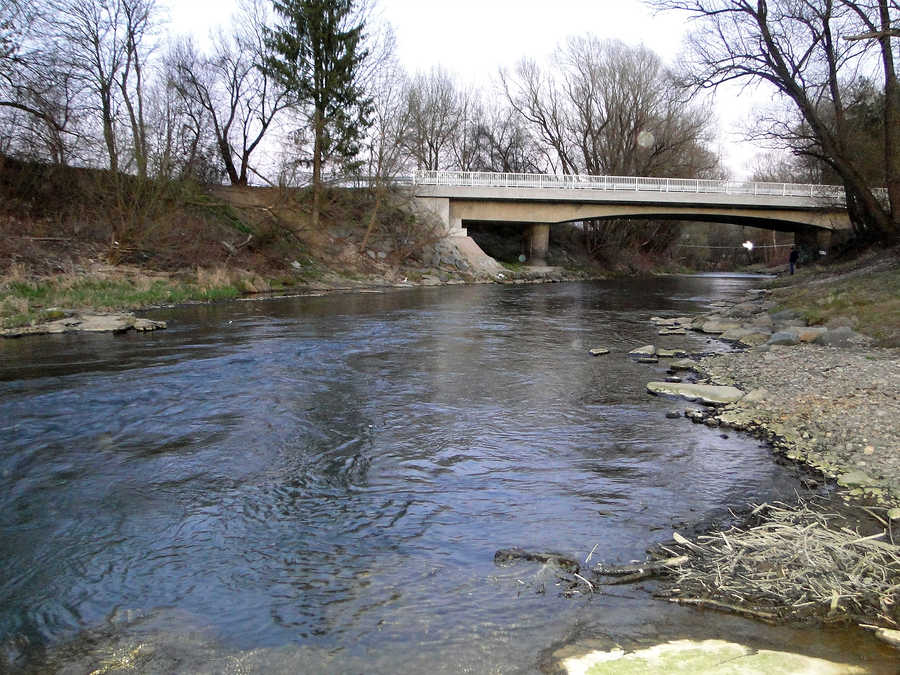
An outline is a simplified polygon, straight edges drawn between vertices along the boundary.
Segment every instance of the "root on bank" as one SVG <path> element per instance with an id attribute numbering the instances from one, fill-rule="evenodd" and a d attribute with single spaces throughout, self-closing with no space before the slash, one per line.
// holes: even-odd
<path id="1" fill-rule="evenodd" d="M 759 505 L 753 512 L 754 524 L 700 536 L 693 542 L 686 541 L 662 548 L 675 555 L 686 555 L 690 562 L 667 570 L 665 586 L 660 595 L 676 602 L 689 602 L 702 606 L 711 606 L 715 603 L 773 621 L 816 618 L 826 622 L 865 621 L 893 628 L 900 626 L 900 550 L 893 542 L 889 522 L 882 531 L 867 536 L 849 527 L 846 517 L 809 502 L 802 501 L 795 507 L 780 503 Z"/>
<path id="2" fill-rule="evenodd" d="M 895 544 L 891 521 L 866 508 L 870 521 L 884 526 L 878 532 L 862 534 L 849 513 L 838 513 L 814 502 L 801 500 L 796 506 L 779 503 L 757 505 L 744 525 L 688 539 L 676 533 L 674 541 L 657 547 L 654 559 L 628 566 L 596 565 L 589 571 L 575 561 L 556 554 L 536 555 L 515 548 L 498 552 L 498 565 L 516 559 L 555 563 L 565 595 L 601 592 L 604 586 L 642 581 L 653 576 L 662 582 L 656 595 L 672 602 L 733 613 L 771 623 L 810 620 L 832 623 L 843 622 L 864 624 L 868 629 L 900 629 L 900 546 Z"/>

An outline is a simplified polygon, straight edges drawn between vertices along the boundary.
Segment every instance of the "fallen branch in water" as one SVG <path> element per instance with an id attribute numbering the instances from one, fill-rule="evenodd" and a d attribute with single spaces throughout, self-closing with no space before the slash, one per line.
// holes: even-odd
<path id="1" fill-rule="evenodd" d="M 778 617 L 776 614 L 716 601 L 711 599 L 699 598 L 669 597 L 667 600 L 672 603 L 697 606 L 701 608 L 705 608 L 732 613 L 750 618 L 757 619 L 770 624 L 776 624 Z"/>

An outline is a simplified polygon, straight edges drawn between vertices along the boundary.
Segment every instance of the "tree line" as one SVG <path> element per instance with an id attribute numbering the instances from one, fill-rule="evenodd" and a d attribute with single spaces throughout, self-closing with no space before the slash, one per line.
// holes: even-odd
<path id="1" fill-rule="evenodd" d="M 729 81 L 766 82 L 778 93 L 772 109 L 758 117 L 752 136 L 768 141 L 787 158 L 758 177 L 798 177 L 844 184 L 857 233 L 863 239 L 897 240 L 900 197 L 900 96 L 896 73 L 899 0 L 647 0 L 660 10 L 685 12 L 699 20 L 682 63 L 668 69 L 651 49 L 585 35 L 564 41 L 547 63 L 524 57 L 515 67 L 499 72 L 494 91 L 465 87 L 443 68 L 409 74 L 396 62 L 390 30 L 373 19 L 373 7 L 361 0 L 246 0 L 230 25 L 202 44 L 188 36 L 162 39 L 165 17 L 155 0 L 0 0 L 0 153 L 64 165 L 97 167 L 150 179 L 294 185 L 309 182 L 314 186 L 313 219 L 318 217 L 320 188 L 326 174 L 367 175 L 378 198 L 394 177 L 417 168 L 718 178 L 727 176 L 715 150 L 715 127 L 701 92 Z M 872 186 L 887 187 L 886 200 Z"/>

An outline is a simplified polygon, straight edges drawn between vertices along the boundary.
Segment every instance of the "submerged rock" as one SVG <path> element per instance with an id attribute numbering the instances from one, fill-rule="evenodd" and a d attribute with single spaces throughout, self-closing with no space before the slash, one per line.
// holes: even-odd
<path id="1" fill-rule="evenodd" d="M 708 405 L 719 405 L 737 402 L 744 397 L 745 393 L 736 387 L 685 383 L 657 382 L 649 382 L 646 389 L 652 394 L 678 396 L 691 401 L 698 401 Z"/>
<path id="2" fill-rule="evenodd" d="M 686 358 L 689 354 L 686 350 L 675 348 L 677 349 L 657 349 L 657 356 L 661 358 Z"/>
<path id="3" fill-rule="evenodd" d="M 839 663 L 790 652 L 758 649 L 742 644 L 720 640 L 676 640 L 643 649 L 628 652 L 619 648 L 606 651 L 593 651 L 582 656 L 565 658 L 559 664 L 563 671 L 571 675 L 602 675 L 607 674 L 626 675 L 630 674 L 715 673 L 784 675 L 802 673 L 821 675 L 852 675 L 868 672 L 864 668 L 845 663 Z"/>

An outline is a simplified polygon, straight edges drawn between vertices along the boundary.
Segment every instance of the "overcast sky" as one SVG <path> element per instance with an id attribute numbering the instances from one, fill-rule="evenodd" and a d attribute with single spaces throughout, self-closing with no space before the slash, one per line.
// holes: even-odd
<path id="1" fill-rule="evenodd" d="M 674 64 L 690 25 L 682 14 L 655 14 L 639 0 L 478 0 L 377 0 L 377 13 L 392 25 L 396 34 L 398 58 L 409 71 L 426 70 L 437 65 L 458 76 L 460 81 L 488 88 L 495 82 L 498 68 L 512 66 L 525 55 L 543 62 L 566 37 L 590 33 L 602 38 L 616 38 L 632 45 L 643 44 L 656 52 L 667 64 Z M 727 166 L 735 178 L 745 178 L 748 172 L 748 163 L 760 149 L 740 140 L 741 126 L 752 108 L 753 96 L 746 91 L 738 98 L 737 89 L 721 90 L 716 98 L 714 111 L 719 123 L 720 148 Z M 192 33 L 204 39 L 216 25 L 228 26 L 237 0 L 163 0 L 170 9 L 172 33 Z"/>

